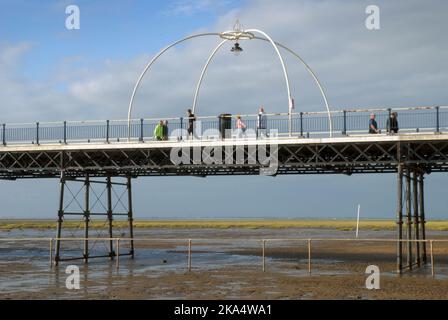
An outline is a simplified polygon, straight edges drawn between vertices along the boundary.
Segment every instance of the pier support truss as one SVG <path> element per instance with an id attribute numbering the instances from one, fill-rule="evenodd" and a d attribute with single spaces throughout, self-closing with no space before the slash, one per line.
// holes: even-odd
<path id="1" fill-rule="evenodd" d="M 132 179 L 130 176 L 124 177 L 125 181 L 112 181 L 112 176 L 108 175 L 104 178 L 97 177 L 92 179 L 87 172 L 84 177 L 67 177 L 62 170 L 60 178 L 60 184 L 59 205 L 57 227 L 57 236 L 55 246 L 54 264 L 58 265 L 60 261 L 82 260 L 86 263 L 92 258 L 106 257 L 112 260 L 118 255 L 122 256 L 127 255 L 134 258 L 133 227 L 132 193 L 131 184 Z M 81 238 L 83 243 L 82 256 L 61 257 L 61 245 L 64 241 L 73 250 L 73 244 L 76 238 Z M 83 227 L 83 232 L 75 233 L 80 230 L 73 229 L 74 225 L 68 226 L 72 237 L 74 241 L 68 240 L 64 240 L 63 230 L 64 222 L 71 217 L 81 217 L 82 221 L 80 223 Z M 105 253 L 96 254 L 91 252 L 97 241 L 91 234 L 93 230 L 97 233 L 99 237 L 109 238 L 107 245 L 105 249 Z M 132 239 L 128 241 L 129 252 L 119 252 L 114 249 L 114 242 L 111 238 L 124 237 Z M 106 231 L 106 235 L 100 235 L 98 231 L 98 227 L 102 227 Z M 120 235 L 114 233 L 114 228 L 120 229 Z M 93 225 L 92 219 L 99 218 L 95 221 L 98 225 Z M 128 231 L 123 233 L 123 226 Z M 115 220 L 120 226 L 114 225 Z M 124 209 L 119 212 L 118 209 Z M 127 220 L 120 219 L 124 217 Z M 77 220 L 69 220 L 72 222 Z M 123 178 L 117 178 L 123 180 Z"/>
<path id="2" fill-rule="evenodd" d="M 405 269 L 410 271 L 415 267 L 419 267 L 427 262 L 426 242 L 410 241 L 413 240 L 426 240 L 424 196 L 424 171 L 421 167 L 417 166 L 399 164 L 397 176 L 397 224 L 398 228 L 397 233 L 398 237 L 397 248 L 397 271 L 400 275 Z M 406 261 L 403 261 L 403 254 L 406 250 Z"/>
<path id="3" fill-rule="evenodd" d="M 299 137 L 241 141 L 208 139 L 195 141 L 162 141 L 156 142 L 102 143 L 18 146 L 4 145 L 0 152 L 0 179 L 7 180 L 47 178 L 60 178 L 60 201 L 57 237 L 61 239 L 64 217 L 75 215 L 83 217 L 84 234 L 79 233 L 79 238 L 89 238 L 92 228 L 91 218 L 97 215 L 106 217 L 107 237 L 113 237 L 114 217 L 122 215 L 127 216 L 129 223 L 129 238 L 133 237 L 132 228 L 131 177 L 154 176 L 184 176 L 259 175 L 263 167 L 250 152 L 250 148 L 269 145 L 269 154 L 273 145 L 277 158 L 274 175 L 299 174 L 358 174 L 397 173 L 397 272 L 401 273 L 427 263 L 426 243 L 414 240 L 426 240 L 424 196 L 424 175 L 434 172 L 448 172 L 448 134 L 439 130 L 435 133 L 423 133 L 392 135 L 347 136 L 334 138 L 304 138 L 302 131 Z M 69 184 L 82 184 L 84 197 L 79 204 L 78 211 L 71 212 L 66 206 L 65 192 Z M 128 206 L 123 213 L 116 212 L 113 200 L 114 185 L 125 186 L 128 193 Z M 101 214 L 93 210 L 90 198 L 94 196 L 92 185 L 105 185 L 106 206 Z M 205 148 L 221 147 L 213 152 L 215 156 L 219 154 L 225 161 L 210 163 L 203 159 Z M 87 261 L 94 256 L 89 247 L 89 239 L 84 244 L 82 259 Z M 170 157 L 180 150 L 187 155 L 182 155 L 182 164 L 174 164 Z M 60 254 L 61 240 L 56 242 L 55 263 L 62 261 Z M 104 256 L 114 258 L 116 254 L 111 241 Z M 244 153 L 244 161 L 237 162 L 239 152 Z M 125 183 L 112 183 L 112 179 L 126 179 Z M 128 255 L 133 256 L 134 249 L 131 241 Z M 67 193 L 77 199 L 78 193 Z M 199 160 L 195 159 L 195 154 L 199 154 Z"/>

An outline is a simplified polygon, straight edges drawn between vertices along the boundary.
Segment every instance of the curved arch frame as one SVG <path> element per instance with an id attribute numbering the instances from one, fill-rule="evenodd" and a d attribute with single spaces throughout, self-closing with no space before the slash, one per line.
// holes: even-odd
<path id="1" fill-rule="evenodd" d="M 168 50 L 176 45 L 188 40 L 199 37 L 206 36 L 219 36 L 221 33 L 200 33 L 198 34 L 194 34 L 178 40 L 162 49 L 157 55 L 152 58 L 152 59 L 145 67 L 134 86 L 128 108 L 128 119 L 127 123 L 128 127 L 128 141 L 130 141 L 131 132 L 131 128 L 130 124 L 131 120 L 131 116 L 135 95 L 144 76 L 149 69 L 160 56 Z"/>
<path id="2" fill-rule="evenodd" d="M 287 88 L 288 98 L 289 131 L 291 137 L 292 123 L 292 102 L 289 79 L 286 67 L 282 56 L 278 48 L 278 46 L 288 51 L 301 61 L 301 62 L 314 79 L 321 93 L 325 103 L 329 119 L 329 123 L 330 137 L 332 137 L 333 130 L 332 129 L 332 120 L 327 98 L 325 92 L 316 75 L 306 62 L 295 52 L 291 49 L 279 43 L 274 41 L 263 31 L 256 29 L 249 29 L 245 32 L 253 32 L 260 33 L 267 38 L 256 37 L 255 35 L 254 39 L 270 42 L 274 48 L 280 60 L 285 78 Z M 145 67 L 138 79 L 133 89 L 128 109 L 128 141 L 130 141 L 131 131 L 130 123 L 131 121 L 131 116 L 135 95 L 144 76 L 157 59 L 164 53 L 171 48 L 184 41 L 198 37 L 216 35 L 220 36 L 220 33 L 199 33 L 201 34 L 196 34 L 180 39 L 164 48 L 155 56 L 152 59 Z M 228 39 L 225 39 L 217 46 L 209 57 L 201 73 L 200 79 L 197 85 L 193 105 L 193 112 L 195 112 L 196 103 L 202 80 L 209 65 L 216 53 Z"/>
<path id="3" fill-rule="evenodd" d="M 311 75 L 319 89 L 325 104 L 328 117 L 329 125 L 329 132 L 331 138 L 333 135 L 333 127 L 331 114 L 329 105 L 326 93 L 317 76 L 311 68 L 301 57 L 301 56 L 291 49 L 280 43 L 275 42 L 276 45 L 284 49 L 289 52 L 297 58 L 304 66 L 310 75 Z M 215 48 L 205 64 L 200 77 L 197 83 L 193 104 L 193 113 L 195 113 L 195 110 L 199 93 L 203 80 L 206 71 L 211 61 L 215 55 L 217 51 L 221 48 L 225 41 L 223 41 Z M 270 40 L 263 38 L 255 36 L 253 39 L 262 40 L 268 42 Z"/>
<path id="4" fill-rule="evenodd" d="M 281 63 L 284 75 L 287 88 L 288 100 L 288 124 L 289 136 L 293 135 L 292 134 L 292 99 L 291 95 L 289 79 L 287 70 L 282 56 L 276 44 L 271 38 L 269 35 L 262 31 L 258 29 L 247 29 L 246 32 L 253 32 L 262 34 L 272 45 L 274 48 L 278 56 Z"/>
<path id="5" fill-rule="evenodd" d="M 206 62 L 201 72 L 200 79 L 196 87 L 194 98 L 192 106 L 192 111 L 194 115 L 198 96 L 202 81 L 203 78 L 211 61 L 217 52 L 226 42 L 231 41 L 227 39 L 226 39 L 222 41 L 221 41 L 212 52 Z"/>

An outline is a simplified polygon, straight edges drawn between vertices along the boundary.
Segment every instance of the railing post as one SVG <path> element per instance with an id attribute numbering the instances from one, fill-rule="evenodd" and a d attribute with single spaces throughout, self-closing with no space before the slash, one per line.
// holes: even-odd
<path id="1" fill-rule="evenodd" d="M 179 141 L 180 139 L 182 142 L 183 138 L 183 117 L 180 117 L 180 137 Z"/>
<path id="2" fill-rule="evenodd" d="M 188 271 L 191 272 L 192 266 L 192 261 L 191 257 L 192 251 L 192 240 L 190 239 L 188 239 Z"/>
<path id="3" fill-rule="evenodd" d="M 39 122 L 36 122 L 36 144 L 39 145 Z"/>
<path id="4" fill-rule="evenodd" d="M 106 120 L 106 142 L 109 143 L 109 137 L 110 131 L 109 133 L 110 127 L 110 120 Z"/>
<path id="5" fill-rule="evenodd" d="M 436 108 L 436 133 L 439 133 L 440 131 L 440 124 L 439 119 L 440 121 L 439 108 L 440 110 L 439 106 L 434 107 Z"/>
<path id="6" fill-rule="evenodd" d="M 265 256 L 266 250 L 266 240 L 262 240 L 262 271 L 265 272 L 266 268 L 266 254 Z"/>
<path id="7" fill-rule="evenodd" d="M 300 112 L 300 137 L 303 137 L 303 112 Z"/>
<path id="8" fill-rule="evenodd" d="M 49 250 L 50 258 L 49 256 L 50 262 L 50 269 L 52 269 L 53 263 L 53 238 L 50 238 L 49 246 Z"/>
<path id="9" fill-rule="evenodd" d="M 142 119 L 140 119 L 140 134 L 139 141 L 142 142 L 143 142 L 143 124 L 144 120 Z"/>
<path id="10" fill-rule="evenodd" d="M 116 271 L 120 270 L 119 269 L 120 261 L 120 240 L 118 237 L 116 240 Z"/>
<path id="11" fill-rule="evenodd" d="M 346 119 L 346 110 L 343 110 L 343 130 L 342 134 L 345 135 L 347 134 Z"/>
<path id="12" fill-rule="evenodd" d="M 308 247 L 308 272 L 310 276 L 311 274 L 311 239 L 308 239 L 307 243 Z"/>
<path id="13" fill-rule="evenodd" d="M 389 124 L 389 129 L 386 124 L 386 127 L 386 131 L 389 133 L 391 133 L 390 128 L 391 125 L 390 120 L 391 122 L 390 118 L 391 120 L 392 109 L 390 108 L 386 109 L 388 110 L 388 118 L 386 123 L 387 124 L 388 122 Z"/>
<path id="14" fill-rule="evenodd" d="M 3 146 L 6 146 L 6 125 L 4 122 L 2 125 L 2 138 Z"/>
<path id="15" fill-rule="evenodd" d="M 431 271 L 432 277 L 435 277 L 435 272 L 434 259 L 433 244 L 433 240 L 430 240 L 430 251 L 431 267 Z"/>
<path id="16" fill-rule="evenodd" d="M 63 123 L 63 143 L 66 144 L 67 144 L 67 123 L 65 120 Z"/>

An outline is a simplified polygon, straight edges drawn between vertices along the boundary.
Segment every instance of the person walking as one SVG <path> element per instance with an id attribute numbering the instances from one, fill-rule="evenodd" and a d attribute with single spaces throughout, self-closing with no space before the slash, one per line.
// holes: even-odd
<path id="1" fill-rule="evenodd" d="M 262 105 L 259 109 L 259 112 L 257 118 L 257 139 L 263 136 L 263 137 L 267 137 L 268 135 L 266 131 L 267 129 L 267 117 L 265 113 L 264 108 Z"/>
<path id="2" fill-rule="evenodd" d="M 247 128 L 246 124 L 244 122 L 241 118 L 238 114 L 236 122 L 237 136 L 238 138 L 242 138 L 245 133 L 245 132 Z"/>
<path id="3" fill-rule="evenodd" d="M 158 141 L 159 141 L 163 140 L 163 136 L 164 128 L 163 129 L 164 124 L 162 120 L 160 120 L 158 124 L 156 126 L 154 130 L 154 138 Z"/>
<path id="4" fill-rule="evenodd" d="M 168 122 L 166 119 L 163 123 L 163 140 L 168 140 L 168 134 L 169 130 L 168 129 Z"/>
<path id="5" fill-rule="evenodd" d="M 397 133 L 398 133 L 399 128 L 398 125 L 397 113 L 396 112 L 392 112 L 386 123 L 387 132 L 392 134 Z"/>
<path id="6" fill-rule="evenodd" d="M 192 113 L 191 109 L 188 109 L 187 112 L 188 121 L 188 125 L 187 129 L 188 135 L 187 139 L 190 139 L 190 137 L 193 139 L 195 137 L 194 126 L 196 119 L 195 115 Z"/>
<path id="7" fill-rule="evenodd" d="M 369 125 L 369 133 L 372 134 L 379 134 L 380 132 L 380 130 L 378 128 L 377 121 L 376 123 L 375 117 L 376 117 L 374 113 L 373 112 L 370 116 Z"/>

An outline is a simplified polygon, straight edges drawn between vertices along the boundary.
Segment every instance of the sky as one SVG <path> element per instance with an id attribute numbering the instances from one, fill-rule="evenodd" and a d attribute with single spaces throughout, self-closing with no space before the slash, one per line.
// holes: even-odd
<path id="1" fill-rule="evenodd" d="M 254 0 L 184 0 L 162 1 L 125 0 L 65 1 L 0 0 L 0 100 L 1 122 L 24 122 L 99 119 L 126 119 L 127 107 L 134 83 L 145 65 L 161 48 L 185 36 L 200 32 L 218 32 L 231 29 L 237 18 L 247 28 L 261 29 L 273 38 L 298 52 L 316 72 L 326 90 L 332 109 L 382 107 L 434 106 L 448 104 L 448 43 L 443 39 L 448 30 L 446 19 L 448 3 L 442 0 L 417 1 L 413 0 L 380 1 L 346 0 L 284 0 L 276 1 Z M 355 217 L 357 204 L 361 204 L 362 218 L 394 218 L 396 205 L 395 174 L 330 176 L 311 175 L 266 177 L 192 177 L 138 178 L 133 185 L 135 218 L 273 217 L 286 218 L 332 218 Z M 254 113 L 262 103 L 269 112 L 287 112 L 286 91 L 280 64 L 272 48 L 264 42 L 247 41 L 242 44 L 244 51 L 238 58 L 229 53 L 231 43 L 226 44 L 217 54 L 206 75 L 197 107 L 197 115 L 216 115 L 222 113 Z M 135 101 L 133 117 L 181 116 L 192 103 L 196 81 L 209 54 L 219 41 L 215 36 L 190 41 L 169 51 L 157 62 L 143 81 Z M 1 218 L 56 218 L 58 195 L 58 180 L 51 179 L 28 181 L 0 181 Z M 325 110 L 319 92 L 309 75 L 293 57 L 285 54 L 296 109 L 306 111 Z M 426 178 L 427 216 L 434 219 L 447 217 L 446 175 L 433 173 Z M 373 4 L 380 8 L 380 30 L 368 30 L 365 25 L 367 6 Z M 80 30 L 68 30 L 65 26 L 68 5 L 77 5 L 80 10 Z"/>

